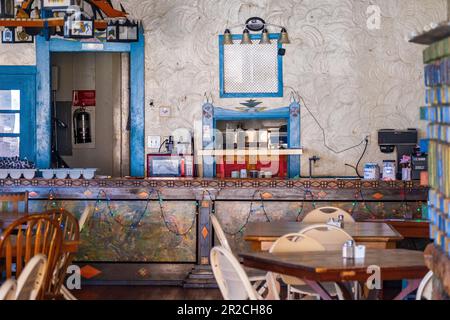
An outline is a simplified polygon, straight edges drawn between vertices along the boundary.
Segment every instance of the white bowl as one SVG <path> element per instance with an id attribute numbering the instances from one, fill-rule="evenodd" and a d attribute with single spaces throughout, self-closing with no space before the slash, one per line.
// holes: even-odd
<path id="1" fill-rule="evenodd" d="M 6 179 L 8 176 L 8 170 L 6 169 L 0 169 L 0 179 Z"/>
<path id="2" fill-rule="evenodd" d="M 14 179 L 20 179 L 22 176 L 22 170 L 18 169 L 9 169 L 8 171 L 11 178 Z"/>
<path id="3" fill-rule="evenodd" d="M 89 180 L 94 178 L 95 176 L 95 171 L 96 173 L 97 169 L 83 169 L 82 172 L 84 179 L 85 179 Z"/>
<path id="4" fill-rule="evenodd" d="M 54 169 L 56 176 L 56 178 L 59 179 L 66 179 L 68 175 L 68 170 L 66 169 L 56 169 L 55 171 Z"/>
<path id="5" fill-rule="evenodd" d="M 41 172 L 44 179 L 53 179 L 54 177 L 54 170 L 52 169 L 41 169 L 40 172 Z"/>
<path id="6" fill-rule="evenodd" d="M 80 179 L 82 173 L 81 169 L 70 169 L 69 171 L 68 169 L 69 175 L 69 177 L 72 179 Z"/>
<path id="7" fill-rule="evenodd" d="M 24 178 L 30 180 L 34 178 L 36 174 L 36 170 L 34 169 L 23 169 L 22 171 Z"/>

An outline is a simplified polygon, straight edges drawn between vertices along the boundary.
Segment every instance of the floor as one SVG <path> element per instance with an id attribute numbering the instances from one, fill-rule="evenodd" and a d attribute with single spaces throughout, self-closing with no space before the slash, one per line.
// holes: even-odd
<path id="1" fill-rule="evenodd" d="M 219 289 L 185 289 L 181 287 L 141 286 L 85 286 L 79 291 L 72 292 L 79 300 L 221 300 L 222 298 Z"/>
<path id="2" fill-rule="evenodd" d="M 80 300 L 222 300 L 222 297 L 218 289 L 186 289 L 181 287 L 173 286 L 96 286 L 88 285 L 90 286 L 85 286 L 80 290 L 71 292 Z M 400 291 L 399 287 L 387 285 L 384 290 L 384 299 L 390 300 Z"/>

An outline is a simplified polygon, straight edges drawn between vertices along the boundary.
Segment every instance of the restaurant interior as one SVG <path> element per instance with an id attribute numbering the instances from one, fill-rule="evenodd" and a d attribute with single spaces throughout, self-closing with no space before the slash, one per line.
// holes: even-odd
<path id="1" fill-rule="evenodd" d="M 450 0 L 405 0 L 216 0 L 0 0 L 0 300 L 365 300 L 450 300 Z"/>

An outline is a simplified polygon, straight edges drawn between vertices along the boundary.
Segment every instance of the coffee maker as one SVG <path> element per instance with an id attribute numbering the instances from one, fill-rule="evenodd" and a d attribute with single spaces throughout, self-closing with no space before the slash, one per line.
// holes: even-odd
<path id="1" fill-rule="evenodd" d="M 417 129 L 398 130 L 392 129 L 382 129 L 378 131 L 378 143 L 380 147 L 380 151 L 386 154 L 390 154 L 396 151 L 397 153 L 397 173 L 396 175 L 399 180 L 402 178 L 402 169 L 399 164 L 404 155 L 410 156 L 415 153 L 418 141 L 418 133 Z"/>

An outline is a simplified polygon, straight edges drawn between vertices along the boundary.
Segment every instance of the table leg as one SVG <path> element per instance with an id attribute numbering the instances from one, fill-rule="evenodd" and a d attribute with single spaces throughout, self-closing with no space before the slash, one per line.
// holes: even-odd
<path id="1" fill-rule="evenodd" d="M 411 293 L 419 287 L 421 280 L 419 279 L 410 279 L 406 281 L 408 281 L 408 285 L 393 299 L 396 300 L 402 300 Z"/>
<path id="2" fill-rule="evenodd" d="M 332 298 L 326 290 L 318 282 L 309 280 L 302 279 L 305 283 L 311 287 L 323 300 L 333 300 Z"/>

